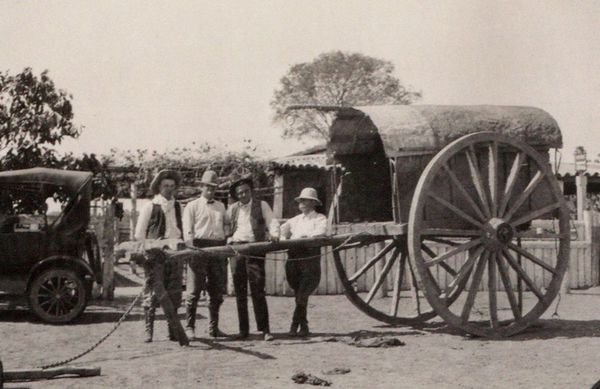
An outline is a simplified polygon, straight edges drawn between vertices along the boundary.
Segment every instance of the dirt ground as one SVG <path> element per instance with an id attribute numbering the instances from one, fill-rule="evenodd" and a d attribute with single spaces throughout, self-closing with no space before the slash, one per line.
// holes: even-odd
<path id="1" fill-rule="evenodd" d="M 357 310 L 342 296 L 313 296 L 310 301 L 309 318 L 313 337 L 304 340 L 285 337 L 294 301 L 289 297 L 268 297 L 272 329 L 277 340 L 265 343 L 258 336 L 246 341 L 210 341 L 205 332 L 207 319 L 199 320 L 200 340 L 193 341 L 190 347 L 182 348 L 166 339 L 166 322 L 162 314 L 157 321 L 155 343 L 142 344 L 142 311 L 138 306 L 118 330 L 101 346 L 71 366 L 101 366 L 102 376 L 88 378 L 64 378 L 46 381 L 5 384 L 6 388 L 193 388 L 283 388 L 302 387 L 290 381 L 294 372 L 303 371 L 331 381 L 333 387 L 348 388 L 589 388 L 600 378 L 600 290 L 596 288 L 563 296 L 559 309 L 560 318 L 551 318 L 555 303 L 539 322 L 524 333 L 504 340 L 490 340 L 468 337 L 434 320 L 422 328 L 390 327 L 374 320 Z M 0 357 L 6 370 L 30 367 L 65 358 L 85 349 L 108 331 L 137 294 L 138 287 L 125 287 L 116 289 L 116 300 L 109 303 L 93 302 L 79 322 L 66 326 L 45 325 L 35 321 L 27 311 L 0 311 Z M 359 348 L 343 342 L 359 331 L 364 334 L 393 336 L 404 342 L 405 346 L 386 348 Z M 235 301 L 232 297 L 226 299 L 222 309 L 222 330 L 233 334 L 237 328 Z M 349 368 L 351 373 L 343 375 L 328 375 L 323 372 L 335 368 Z M 208 313 L 204 304 L 198 311 L 204 316 Z"/>

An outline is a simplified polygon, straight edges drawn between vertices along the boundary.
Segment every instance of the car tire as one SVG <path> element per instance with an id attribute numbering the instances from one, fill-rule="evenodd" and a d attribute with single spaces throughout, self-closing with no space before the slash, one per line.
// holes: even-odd
<path id="1" fill-rule="evenodd" d="M 71 322 L 81 315 L 86 307 L 88 300 L 88 295 L 84 278 L 72 270 L 57 268 L 50 268 L 37 275 L 32 282 L 29 291 L 29 301 L 30 307 L 34 314 L 45 322 L 55 324 L 61 324 Z"/>

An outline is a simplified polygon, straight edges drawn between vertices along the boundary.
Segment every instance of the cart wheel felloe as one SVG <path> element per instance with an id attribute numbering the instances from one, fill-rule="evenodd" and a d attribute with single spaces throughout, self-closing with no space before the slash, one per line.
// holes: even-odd
<path id="1" fill-rule="evenodd" d="M 53 323 L 67 323 L 77 318 L 85 309 L 87 302 L 87 295 L 84 280 L 73 270 L 52 268 L 41 272 L 32 282 L 29 293 L 29 301 L 32 311 L 41 319 L 46 322 Z"/>
<path id="2" fill-rule="evenodd" d="M 416 270 L 413 262 L 409 257 L 405 236 L 400 236 L 386 242 L 380 242 L 372 257 L 366 259 L 365 263 L 353 270 L 348 269 L 339 252 L 335 250 L 334 255 L 335 266 L 347 297 L 358 309 L 370 316 L 383 322 L 396 325 L 417 325 L 436 316 L 435 312 L 427 303 L 417 281 Z M 457 289 L 449 297 L 445 303 L 449 304 L 457 298 L 461 290 Z M 446 268 L 451 274 L 456 274 L 452 269 Z M 389 293 L 381 292 L 389 286 Z"/>
<path id="3" fill-rule="evenodd" d="M 418 271 L 418 276 L 429 304 L 450 325 L 475 335 L 492 337 L 512 335 L 524 329 L 543 314 L 558 293 L 569 260 L 569 212 L 548 161 L 528 145 L 502 135 L 484 132 L 465 136 L 449 144 L 430 161 L 420 178 L 414 194 L 409 217 L 408 234 L 408 248 Z M 542 236 L 555 241 L 557 256 L 555 263 L 548 263 L 520 244 L 531 222 L 536 219 L 551 219 L 545 226 L 551 226 L 552 232 Z M 455 269 L 455 276 L 443 281 L 432 274 L 432 268 L 443 263 Z M 450 308 L 445 300 L 459 289 L 461 297 Z"/>

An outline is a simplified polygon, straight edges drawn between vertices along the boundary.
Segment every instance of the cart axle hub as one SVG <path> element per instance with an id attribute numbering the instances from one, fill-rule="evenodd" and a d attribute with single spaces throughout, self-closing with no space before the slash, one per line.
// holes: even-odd
<path id="1" fill-rule="evenodd" d="M 495 249 L 499 249 L 511 241 L 514 235 L 514 231 L 510 224 L 506 223 L 503 219 L 497 218 L 493 218 L 489 220 L 485 226 L 484 233 L 484 241 L 485 245 L 489 248 Z"/>

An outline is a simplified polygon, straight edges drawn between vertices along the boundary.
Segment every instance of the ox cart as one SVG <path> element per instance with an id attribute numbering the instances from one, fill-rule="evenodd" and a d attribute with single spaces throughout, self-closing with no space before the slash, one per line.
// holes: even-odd
<path id="1" fill-rule="evenodd" d="M 361 225 L 350 234 L 295 240 L 206 248 L 199 251 L 211 256 L 254 255 L 296 246 L 331 246 L 336 269 L 347 297 L 357 308 L 375 319 L 392 324 L 416 325 L 439 315 L 447 324 L 472 334 L 489 337 L 510 336 L 523 330 L 542 315 L 557 295 L 569 260 L 569 212 L 550 164 L 549 150 L 562 147 L 562 137 L 556 121 L 544 111 L 527 107 L 481 106 L 375 106 L 354 108 L 324 107 L 302 107 L 335 111 L 328 147 L 334 158 L 350 175 L 343 184 L 342 199 L 335 199 L 343 206 L 345 197 L 367 192 L 368 203 L 366 209 L 375 209 L 379 220 Z M 524 247 L 521 241 L 532 238 L 554 240 L 557 254 L 552 259 L 542 258 Z M 358 246 L 378 247 L 371 257 L 359 265 L 349 260 L 343 251 Z M 385 297 L 379 292 L 384 284 L 392 291 Z M 544 233 L 531 225 L 544 220 Z"/>

